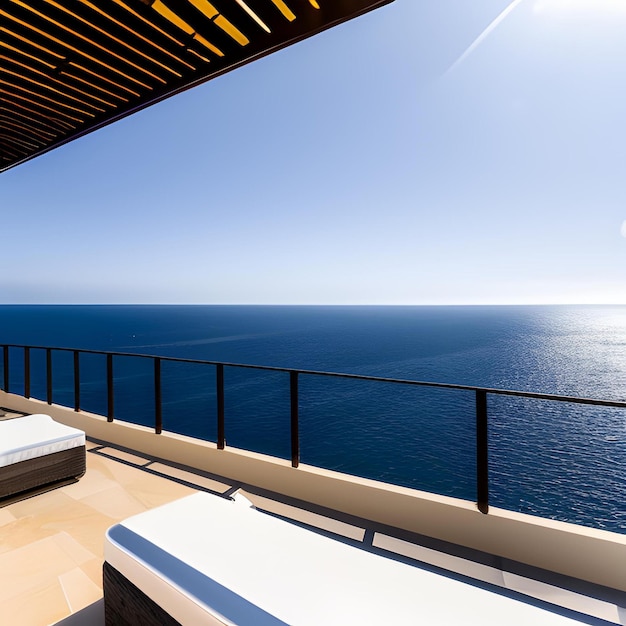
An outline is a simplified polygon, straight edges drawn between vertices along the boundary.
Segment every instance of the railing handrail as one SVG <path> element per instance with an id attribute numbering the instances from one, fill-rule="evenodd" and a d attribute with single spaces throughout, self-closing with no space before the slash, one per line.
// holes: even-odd
<path id="1" fill-rule="evenodd" d="M 76 353 L 94 354 L 136 358 L 159 359 L 163 361 L 209 365 L 289 373 L 294 372 L 304 375 L 312 375 L 397 384 L 469 391 L 475 392 L 479 391 L 494 395 L 510 396 L 600 406 L 619 408 L 626 408 L 626 401 L 605 400 L 596 398 L 591 398 L 496 388 L 429 381 L 422 381 L 356 374 L 303 369 L 299 368 L 249 364 L 232 362 L 183 358 L 160 355 L 101 350 L 14 344 L 0 344 L 1 347 L 40 350 L 62 351 Z"/>
<path id="2" fill-rule="evenodd" d="M 153 360 L 154 372 L 154 393 L 155 405 L 154 430 L 157 435 L 162 433 L 161 361 L 216 366 L 217 437 L 217 450 L 223 450 L 225 445 L 224 388 L 224 368 L 228 367 L 285 373 L 289 373 L 291 461 L 292 467 L 298 468 L 300 459 L 299 424 L 299 375 L 322 376 L 345 379 L 396 384 L 473 392 L 475 396 L 476 442 L 476 501 L 478 510 L 486 514 L 489 509 L 488 394 L 618 408 L 626 408 L 626 401 L 616 401 L 465 385 L 332 372 L 194 359 L 124 352 L 15 344 L 0 344 L 3 351 L 3 389 L 9 393 L 9 348 L 15 348 L 24 350 L 24 397 L 30 398 L 30 378 L 31 350 L 44 350 L 46 355 L 46 366 L 47 404 L 53 403 L 52 351 L 73 352 L 74 388 L 74 411 L 80 411 L 80 371 L 79 358 L 81 354 L 94 354 L 106 356 L 107 422 L 114 422 L 114 378 L 113 357 L 145 358 Z"/>

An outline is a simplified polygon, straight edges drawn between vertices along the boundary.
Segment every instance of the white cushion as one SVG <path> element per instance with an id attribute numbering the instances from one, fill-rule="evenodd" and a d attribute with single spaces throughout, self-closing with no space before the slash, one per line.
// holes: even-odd
<path id="1" fill-rule="evenodd" d="M 18 462 L 28 460 L 68 449 L 85 445 L 85 432 L 54 421 L 50 416 L 42 414 L 35 414 L 23 417 L 0 421 L 0 467 L 4 467 Z"/>
<path id="2" fill-rule="evenodd" d="M 555 625 L 574 624 L 578 622 L 506 596 L 410 565 L 319 534 L 238 503 L 205 493 L 199 493 L 135 516 L 109 529 L 105 543 L 105 560 L 182 624 L 213 624 L 215 616 L 226 624 L 278 625 L 412 624 Z"/>

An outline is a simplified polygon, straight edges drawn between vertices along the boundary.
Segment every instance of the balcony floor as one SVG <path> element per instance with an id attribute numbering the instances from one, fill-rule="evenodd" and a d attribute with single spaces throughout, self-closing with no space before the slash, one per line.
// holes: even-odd
<path id="1" fill-rule="evenodd" d="M 574 580 L 505 563 L 495 557 L 468 551 L 374 525 L 362 520 L 352 519 L 271 494 L 263 493 L 230 481 L 175 466 L 104 443 L 87 441 L 87 472 L 79 481 L 20 500 L 0 502 L 0 611 L 4 623 L 20 626 L 46 626 L 60 621 L 65 626 L 103 624 L 102 582 L 103 543 L 105 530 L 120 520 L 187 495 L 198 489 L 224 495 L 240 490 L 259 508 L 352 543 L 363 543 L 367 548 L 402 559 L 433 571 L 433 575 L 448 575 L 513 595 L 521 601 L 536 602 L 589 624 L 626 624 L 625 595 Z"/>

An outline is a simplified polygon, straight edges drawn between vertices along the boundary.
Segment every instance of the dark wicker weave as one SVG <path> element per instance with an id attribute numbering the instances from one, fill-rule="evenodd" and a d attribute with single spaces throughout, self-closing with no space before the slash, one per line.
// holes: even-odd
<path id="1" fill-rule="evenodd" d="M 181 624 L 173 618 L 118 571 L 105 561 L 103 567 L 103 585 L 105 605 L 105 626 L 181 626 Z"/>
<path id="2" fill-rule="evenodd" d="M 19 462 L 0 468 L 0 499 L 43 486 L 65 480 L 79 478 L 86 472 L 86 450 L 85 445 Z"/>

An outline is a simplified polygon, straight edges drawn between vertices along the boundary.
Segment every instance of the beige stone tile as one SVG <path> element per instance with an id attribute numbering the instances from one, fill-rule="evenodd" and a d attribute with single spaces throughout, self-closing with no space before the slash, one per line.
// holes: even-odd
<path id="1" fill-rule="evenodd" d="M 0 527 L 4 526 L 4 525 L 15 521 L 16 518 L 11 511 L 7 508 L 2 508 L 0 511 Z"/>
<path id="2" fill-rule="evenodd" d="M 150 464 L 149 469 L 171 477 L 191 483 L 195 485 L 221 493 L 226 492 L 232 485 L 208 478 L 201 475 L 170 466 L 159 462 Z"/>
<path id="3" fill-rule="evenodd" d="M 362 541 L 365 534 L 365 529 L 352 525 L 318 514 L 289 505 L 278 502 L 274 500 L 240 490 L 237 492 L 242 494 L 254 504 L 257 508 L 292 519 L 299 522 L 358 541 Z"/>
<path id="4" fill-rule="evenodd" d="M 47 511 L 56 509 L 63 503 L 68 501 L 68 497 L 64 493 L 63 489 L 56 489 L 39 494 L 34 497 L 28 498 L 12 504 L 7 507 L 10 512 L 17 518 L 27 517 L 25 516 L 43 514 Z"/>
<path id="5" fill-rule="evenodd" d="M 95 455 L 94 467 L 105 476 L 117 484 L 123 485 L 134 482 L 138 476 L 145 475 L 146 472 L 142 468 L 128 465 L 119 461 Z"/>
<path id="6" fill-rule="evenodd" d="M 35 517 L 18 518 L 13 522 L 4 525 L 0 530 L 0 555 L 25 545 L 34 541 L 40 540 L 55 534 L 54 530 L 41 528 L 39 520 Z"/>
<path id="7" fill-rule="evenodd" d="M 110 505 L 105 503 L 103 508 L 102 504 L 94 505 L 94 500 L 91 495 L 99 494 L 104 498 L 103 492 L 115 488 L 123 488 L 127 495 L 141 504 L 147 509 L 154 507 L 193 493 L 193 489 L 158 475 L 145 471 L 141 468 L 131 467 L 125 464 L 98 456 L 96 463 L 100 488 L 92 494 L 88 493 L 89 487 L 84 488 L 86 495 L 81 497 L 81 501 L 88 503 L 101 511 L 112 511 Z M 224 485 L 223 490 L 228 488 Z M 78 490 L 74 489 L 74 494 Z"/>
<path id="8" fill-rule="evenodd" d="M 48 584 L 52 580 L 56 580 L 58 576 L 75 568 L 76 564 L 72 560 L 58 545 L 53 538 L 46 538 L 0 555 L 0 603 L 4 604 L 6 600 Z"/>
<path id="9" fill-rule="evenodd" d="M 4 549 L 0 552 L 0 556 L 11 552 L 11 551 L 26 547 L 30 544 L 47 540 L 53 541 L 63 553 L 76 565 L 80 565 L 99 556 L 89 551 L 67 532 L 55 532 L 54 528 L 41 529 L 37 529 L 36 524 L 37 520 L 29 519 L 20 522 L 11 526 L 8 539 L 14 543 L 14 545 L 9 545 L 9 541 L 5 541 L 4 545 Z M 4 575 L 0 571 L 0 578 Z"/>
<path id="10" fill-rule="evenodd" d="M 113 457 L 139 466 L 143 466 L 150 462 L 151 459 L 137 455 L 138 454 L 131 454 L 127 452 L 110 447 L 104 447 L 106 448 L 101 448 L 99 452 Z"/>
<path id="11" fill-rule="evenodd" d="M 504 582 L 507 588 L 530 596 L 539 599 L 614 623 L 619 623 L 618 608 L 615 604 L 606 602 L 538 581 L 507 572 L 503 572 Z"/>
<path id="12" fill-rule="evenodd" d="M 194 489 L 142 469 L 91 452 L 87 456 L 88 471 L 80 481 L 0 508 L 0 625 L 50 624 L 69 615 L 70 605 L 74 611 L 85 605 L 96 606 L 101 596 L 104 535 L 109 526 L 131 515 L 193 493 Z M 229 488 L 221 483 L 210 482 L 211 487 Z M 186 479 L 199 477 L 192 474 Z"/>
<path id="13" fill-rule="evenodd" d="M 468 560 L 411 543 L 403 540 L 380 533 L 375 533 L 373 542 L 374 546 L 444 569 L 479 580 L 500 586 L 505 586 L 502 571 L 498 569 Z"/>
<path id="14" fill-rule="evenodd" d="M 103 558 L 95 558 L 81 565 L 81 569 L 89 578 L 93 583 L 101 589 L 102 587 L 102 576 Z"/>
<path id="15" fill-rule="evenodd" d="M 119 520 L 109 517 L 85 503 L 73 499 L 61 493 L 54 499 L 54 507 L 49 500 L 45 507 L 22 509 L 24 516 L 4 527 L 0 533 L 0 552 L 4 552 L 37 540 L 64 532 L 70 535 L 87 550 L 96 556 L 101 556 L 103 551 L 102 538 L 107 528 Z"/>
<path id="16" fill-rule="evenodd" d="M 63 552 L 69 556 L 76 565 L 80 566 L 98 557 L 88 550 L 67 532 L 61 532 L 54 535 L 52 538 Z"/>
<path id="17" fill-rule="evenodd" d="M 87 439 L 85 445 L 87 451 L 94 449 L 100 448 L 101 446 L 102 445 Z"/>
<path id="18" fill-rule="evenodd" d="M 145 473 L 144 476 L 140 477 L 133 483 L 125 484 L 126 491 L 144 505 L 146 509 L 153 508 L 194 493 L 196 490 L 173 481 Z"/>
<path id="19" fill-rule="evenodd" d="M 36 497 L 9 505 L 8 509 L 15 519 L 3 526 L 0 532 L 0 553 L 19 547 L 26 544 L 55 534 L 55 529 L 47 527 L 47 520 L 66 507 L 72 500 L 63 494 L 60 489 L 52 493 L 42 494 Z"/>
<path id="20" fill-rule="evenodd" d="M 83 570 L 79 568 L 76 568 L 59 576 L 59 581 L 64 592 L 66 600 L 69 605 L 71 612 L 75 612 L 99 600 L 102 596 L 102 590 L 99 586 L 95 585 Z"/>
<path id="21" fill-rule="evenodd" d="M 68 529 L 73 538 L 90 553 L 101 559 L 103 558 L 104 544 L 104 537 L 107 529 L 113 525 L 118 521 L 105 515 L 101 515 L 96 512 L 91 516 L 85 517 L 82 522 L 72 526 Z"/>
<path id="22" fill-rule="evenodd" d="M 77 500 L 93 495 L 110 488 L 117 484 L 108 471 L 104 472 L 100 469 L 95 468 L 90 464 L 86 473 L 79 481 L 63 488 L 63 492 L 67 495 Z"/>
<path id="23" fill-rule="evenodd" d="M 2 601 L 1 614 L 2 624 L 14 626 L 47 626 L 69 615 L 70 611 L 62 587 L 57 579 L 52 579 L 34 586 L 26 593 L 17 595 Z"/>
<path id="24" fill-rule="evenodd" d="M 92 452 L 87 455 L 87 462 L 88 474 L 90 470 L 95 470 L 103 474 L 107 478 L 114 478 L 110 468 L 121 464 L 117 461 L 99 454 L 99 452 Z"/>
<path id="25" fill-rule="evenodd" d="M 83 498 L 80 502 L 89 506 L 97 511 L 113 520 L 118 521 L 139 513 L 145 511 L 146 507 L 129 493 L 120 485 L 115 486 L 93 495 Z"/>

